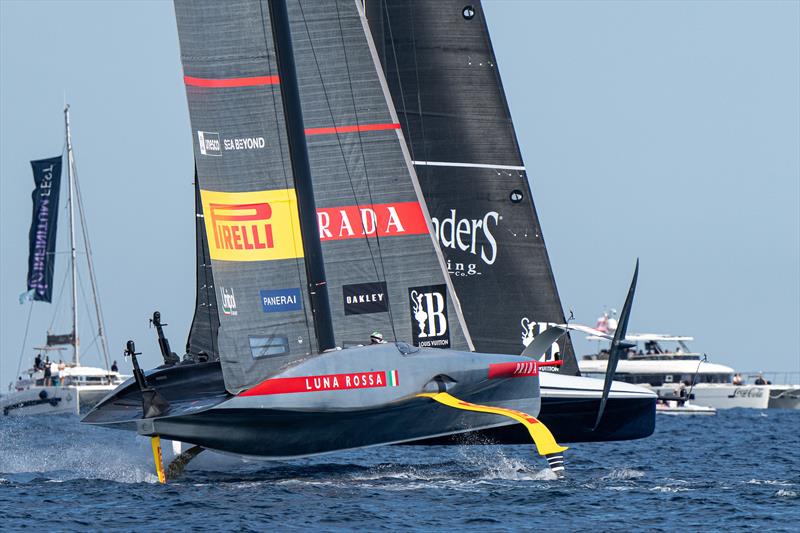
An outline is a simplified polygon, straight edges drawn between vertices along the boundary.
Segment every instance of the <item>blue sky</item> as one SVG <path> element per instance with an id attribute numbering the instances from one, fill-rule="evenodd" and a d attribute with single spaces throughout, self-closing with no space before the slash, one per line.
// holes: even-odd
<path id="1" fill-rule="evenodd" d="M 631 330 L 693 334 L 695 348 L 741 370 L 800 370 L 800 2 L 525 2 L 491 1 L 484 8 L 563 303 L 581 322 L 592 324 L 604 306 L 621 307 L 636 257 L 641 258 L 641 271 Z M 88 216 L 112 356 L 120 361 L 125 339 L 135 338 L 147 367 L 160 361 L 154 335 L 146 320 L 155 308 L 162 312 L 174 350 L 182 351 L 194 303 L 192 145 L 171 2 L 19 2 L 2 0 L 0 7 L 0 385 L 4 389 L 15 374 L 28 312 L 16 299 L 24 289 L 32 181 L 29 160 L 58 155 L 63 145 L 63 103 L 65 91 L 71 105 L 75 151 Z M 42 342 L 52 317 L 45 305 L 34 308 L 27 346 Z M 54 329 L 66 333 L 68 300 L 65 293 Z M 89 345 L 93 329 L 81 327 L 88 363 L 100 362 Z M 66 256 L 60 254 L 56 280 L 63 278 Z M 578 352 L 587 353 L 593 346 L 577 338 Z"/>

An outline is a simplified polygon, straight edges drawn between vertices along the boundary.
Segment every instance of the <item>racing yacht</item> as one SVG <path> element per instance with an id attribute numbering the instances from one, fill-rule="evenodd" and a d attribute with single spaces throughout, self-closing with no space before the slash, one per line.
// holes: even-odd
<path id="1" fill-rule="evenodd" d="M 172 464 L 180 465 L 204 449 L 266 459 L 301 457 L 355 448 L 409 442 L 521 423 L 554 472 L 563 472 L 563 450 L 543 423 L 535 418 L 540 408 L 539 379 L 541 354 L 567 331 L 556 326 L 543 333 L 520 355 L 476 352 L 441 252 L 379 61 L 361 0 L 338 0 L 332 5 L 304 0 L 287 5 L 285 0 L 227 3 L 176 0 L 175 9 L 194 144 L 197 264 L 197 292 L 195 313 L 183 361 L 172 354 L 162 330 L 156 330 L 165 364 L 146 373 L 139 368 L 135 343 L 128 340 L 126 351 L 134 365 L 134 377 L 116 389 L 82 420 L 87 423 L 128 430 L 151 437 L 159 480 L 171 477 L 161 464 L 161 437 L 194 445 Z M 386 332 L 390 343 L 362 342 L 370 331 Z"/>

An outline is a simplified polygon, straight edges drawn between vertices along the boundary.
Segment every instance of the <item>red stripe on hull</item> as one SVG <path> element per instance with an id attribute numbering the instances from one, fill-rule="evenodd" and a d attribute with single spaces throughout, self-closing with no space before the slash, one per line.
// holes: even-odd
<path id="1" fill-rule="evenodd" d="M 254 396 L 278 394 L 315 392 L 322 391 L 387 387 L 387 376 L 385 371 L 369 371 L 363 372 L 310 376 L 279 378 L 269 379 L 239 394 L 239 396 Z"/>
<path id="2" fill-rule="evenodd" d="M 502 378 L 512 378 L 521 377 L 538 376 L 538 362 L 534 360 L 524 362 L 514 362 L 490 364 L 489 369 L 489 379 Z"/>

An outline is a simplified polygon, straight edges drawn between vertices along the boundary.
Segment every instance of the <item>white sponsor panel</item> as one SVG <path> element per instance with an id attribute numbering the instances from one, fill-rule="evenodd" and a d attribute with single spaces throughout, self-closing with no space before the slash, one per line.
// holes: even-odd
<path id="1" fill-rule="evenodd" d="M 522 327 L 522 333 L 521 338 L 523 347 L 526 348 L 532 343 L 536 335 L 541 333 L 550 327 L 557 325 L 553 323 L 532 321 L 527 317 L 523 317 L 520 323 Z M 555 360 L 555 355 L 561 351 L 560 346 L 558 342 L 554 342 L 551 346 L 545 353 L 540 360 L 543 362 Z"/>
<path id="2" fill-rule="evenodd" d="M 482 218 L 467 218 L 459 217 L 456 209 L 450 209 L 449 216 L 442 218 L 432 217 L 431 221 L 437 238 L 446 253 L 448 249 L 467 253 L 474 256 L 486 265 L 492 266 L 497 259 L 498 247 L 496 239 L 493 233 L 502 218 L 498 212 L 494 211 L 487 212 Z M 448 257 L 447 262 L 448 273 L 455 276 L 469 276 L 481 274 L 478 263 L 472 263 L 460 262 Z"/>
<path id="3" fill-rule="evenodd" d="M 198 130 L 197 133 L 200 151 L 201 155 L 210 156 L 222 156 L 223 152 L 264 149 L 266 146 L 265 138 L 260 136 L 256 137 L 244 137 L 220 138 L 219 132 L 211 132 Z"/>

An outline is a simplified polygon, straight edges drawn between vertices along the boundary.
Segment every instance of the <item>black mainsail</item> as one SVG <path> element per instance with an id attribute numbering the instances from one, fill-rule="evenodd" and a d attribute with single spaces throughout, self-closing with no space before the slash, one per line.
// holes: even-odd
<path id="1" fill-rule="evenodd" d="M 219 357 L 217 349 L 217 337 L 219 326 L 219 321 L 213 273 L 200 194 L 199 185 L 195 171 L 194 189 L 195 193 L 195 230 L 196 252 L 196 299 L 195 308 L 186 347 L 187 356 L 193 360 L 217 361 Z M 222 293 L 220 299 L 223 304 L 223 314 L 229 313 L 236 308 L 235 296 L 231 293 Z"/>
<path id="2" fill-rule="evenodd" d="M 413 157 L 422 188 L 433 217 L 434 229 L 442 247 L 477 350 L 517 353 L 524 347 L 534 347 L 550 336 L 542 332 L 565 320 L 486 24 L 480 1 L 468 4 L 447 0 L 366 0 L 367 17 Z M 611 394 L 598 381 L 581 378 L 570 339 L 566 336 L 553 342 L 544 357 L 564 360 L 560 373 L 542 378 L 542 418 L 562 440 L 595 441 L 641 438 L 652 434 L 654 421 L 653 400 L 616 383 Z M 492 439 L 514 443 L 521 434 L 519 428 L 502 428 L 489 434 Z M 610 408 L 599 426 L 596 421 L 607 396 Z"/>
<path id="3" fill-rule="evenodd" d="M 449 0 L 407 2 L 400 0 L 367 0 L 366 13 L 433 222 L 476 349 L 518 355 L 549 324 L 563 324 L 565 319 L 531 192 L 480 2 L 470 4 Z M 552 345 L 548 357 L 560 352 L 564 361 L 561 373 L 579 374 L 569 336 Z"/>

